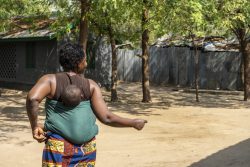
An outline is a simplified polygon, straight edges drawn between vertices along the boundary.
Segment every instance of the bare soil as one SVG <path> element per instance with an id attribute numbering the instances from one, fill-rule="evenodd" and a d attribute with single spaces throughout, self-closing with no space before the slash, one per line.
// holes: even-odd
<path id="1" fill-rule="evenodd" d="M 106 126 L 98 122 L 100 131 L 97 137 L 97 147 L 98 147 L 96 167 L 205 167 L 250 167 L 250 102 L 242 101 L 243 97 L 243 92 L 202 91 L 199 104 L 195 102 L 195 95 L 193 91 L 179 90 L 178 91 L 169 87 L 151 87 L 152 102 L 148 104 L 141 103 L 142 96 L 140 83 L 120 83 L 118 89 L 119 102 L 114 103 L 110 103 L 110 92 L 103 90 L 103 95 L 111 111 L 121 116 L 132 118 L 143 118 L 149 120 L 143 131 L 138 131 L 131 128 L 114 128 Z M 26 92 L 14 90 L 4 89 L 0 98 L 0 167 L 41 167 L 41 154 L 44 145 L 38 143 L 32 139 L 30 127 L 26 113 L 25 104 Z M 45 116 L 42 104 L 39 116 L 40 123 L 43 123 Z"/>

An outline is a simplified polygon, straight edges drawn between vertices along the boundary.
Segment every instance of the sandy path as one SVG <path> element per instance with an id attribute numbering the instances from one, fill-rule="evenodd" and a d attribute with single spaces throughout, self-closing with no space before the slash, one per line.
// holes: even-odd
<path id="1" fill-rule="evenodd" d="M 136 167 L 229 167 L 249 167 L 250 161 L 250 102 L 242 102 L 242 93 L 230 94 L 222 93 L 216 94 L 200 93 L 201 101 L 198 105 L 194 100 L 194 94 L 180 91 L 173 91 L 169 88 L 165 87 L 152 87 L 151 92 L 153 99 L 152 104 L 146 104 L 140 103 L 141 97 L 141 89 L 139 84 L 128 84 L 122 83 L 118 90 L 121 100 L 113 104 L 108 104 L 111 111 L 119 115 L 132 118 L 137 117 L 147 119 L 149 122 L 146 127 L 142 131 L 126 128 L 113 128 L 102 125 L 98 122 L 101 131 L 97 137 L 98 150 L 97 163 L 96 167 L 125 167 L 129 166 Z M 39 144 L 32 139 L 28 121 L 24 105 L 25 101 L 26 92 L 5 90 L 0 100 L 0 167 L 37 167 L 41 166 L 41 155 L 43 144 Z M 103 91 L 106 100 L 109 100 L 109 92 Z M 39 117 L 42 123 L 45 114 L 41 112 Z"/>

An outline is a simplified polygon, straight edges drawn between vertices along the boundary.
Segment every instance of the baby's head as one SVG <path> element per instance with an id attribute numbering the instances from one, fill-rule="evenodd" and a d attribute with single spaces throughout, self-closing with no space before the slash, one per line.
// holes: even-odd
<path id="1" fill-rule="evenodd" d="M 80 88 L 79 88 L 75 85 L 68 85 L 62 93 L 61 98 L 64 105 L 68 107 L 74 107 L 76 106 L 81 102 L 82 96 Z"/>

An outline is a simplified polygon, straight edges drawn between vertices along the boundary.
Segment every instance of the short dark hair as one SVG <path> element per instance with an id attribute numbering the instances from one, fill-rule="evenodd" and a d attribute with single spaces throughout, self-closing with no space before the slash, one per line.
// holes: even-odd
<path id="1" fill-rule="evenodd" d="M 67 71 L 71 70 L 74 71 L 78 68 L 78 65 L 86 56 L 83 50 L 82 46 L 81 46 L 78 44 L 70 43 L 66 43 L 60 48 L 58 53 L 59 55 L 59 61 L 64 70 Z"/>

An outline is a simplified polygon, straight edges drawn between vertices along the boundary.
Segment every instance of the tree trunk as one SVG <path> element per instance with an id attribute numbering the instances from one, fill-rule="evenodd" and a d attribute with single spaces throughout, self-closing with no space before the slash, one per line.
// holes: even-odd
<path id="1" fill-rule="evenodd" d="M 246 94 L 246 100 L 247 100 L 250 94 L 250 42 L 248 42 L 246 46 L 246 55 L 245 70 L 246 86 L 245 88 L 246 92 L 245 90 Z"/>
<path id="2" fill-rule="evenodd" d="M 196 102 L 199 102 L 199 91 L 198 93 L 199 87 L 199 56 L 197 47 L 198 47 L 196 43 L 195 44 L 195 39 L 196 35 L 195 34 L 191 34 L 192 42 L 192 44 L 194 48 L 195 54 L 194 58 L 195 62 L 195 86 L 196 98 Z"/>
<path id="3" fill-rule="evenodd" d="M 239 69 L 240 83 L 241 87 L 239 89 L 240 91 L 244 91 L 244 62 L 243 57 L 241 54 L 242 61 L 240 63 L 240 71 Z M 241 52 L 241 49 L 238 51 Z"/>
<path id="4" fill-rule="evenodd" d="M 196 97 L 196 102 L 199 102 L 199 92 L 198 94 L 199 86 L 199 56 L 198 52 L 197 47 L 198 46 L 194 45 L 195 49 L 195 83 Z"/>
<path id="5" fill-rule="evenodd" d="M 87 15 L 86 15 L 90 7 L 90 4 L 88 0 L 80 0 L 81 4 L 81 10 L 80 27 L 79 38 L 80 44 L 83 48 L 83 49 L 85 52 L 86 53 L 88 33 L 88 24 Z"/>
<path id="6" fill-rule="evenodd" d="M 108 29 L 109 33 L 110 42 L 111 46 L 112 54 L 112 68 L 111 85 L 111 101 L 113 102 L 118 101 L 117 90 L 117 58 L 116 49 L 116 45 L 113 33 L 112 25 L 110 24 Z"/>
<path id="7" fill-rule="evenodd" d="M 143 0 L 144 8 L 143 6 L 142 15 L 142 45 L 141 43 L 142 47 L 142 85 L 143 97 L 142 102 L 150 102 L 151 100 L 149 84 L 149 50 L 148 46 L 149 36 L 149 32 L 148 28 L 146 28 L 148 22 L 149 16 L 149 12 L 147 8 L 148 4 L 148 0 Z"/>
<path id="8" fill-rule="evenodd" d="M 240 49 L 242 54 L 244 69 L 244 83 L 243 81 L 244 85 L 244 101 L 247 101 L 248 99 L 249 91 L 250 75 L 249 77 L 250 73 L 249 68 L 250 68 L 249 63 L 249 57 L 247 49 L 247 42 L 244 40 L 240 42 L 241 47 Z"/>
<path id="9" fill-rule="evenodd" d="M 243 79 L 244 97 L 244 101 L 247 101 L 248 99 L 249 91 L 250 77 L 250 73 L 249 56 L 247 47 L 248 45 L 246 38 L 246 33 L 245 29 L 239 28 L 237 29 L 235 29 L 234 32 L 236 35 L 239 41 L 240 45 L 240 51 L 242 55 L 244 73 L 243 75 Z"/>

